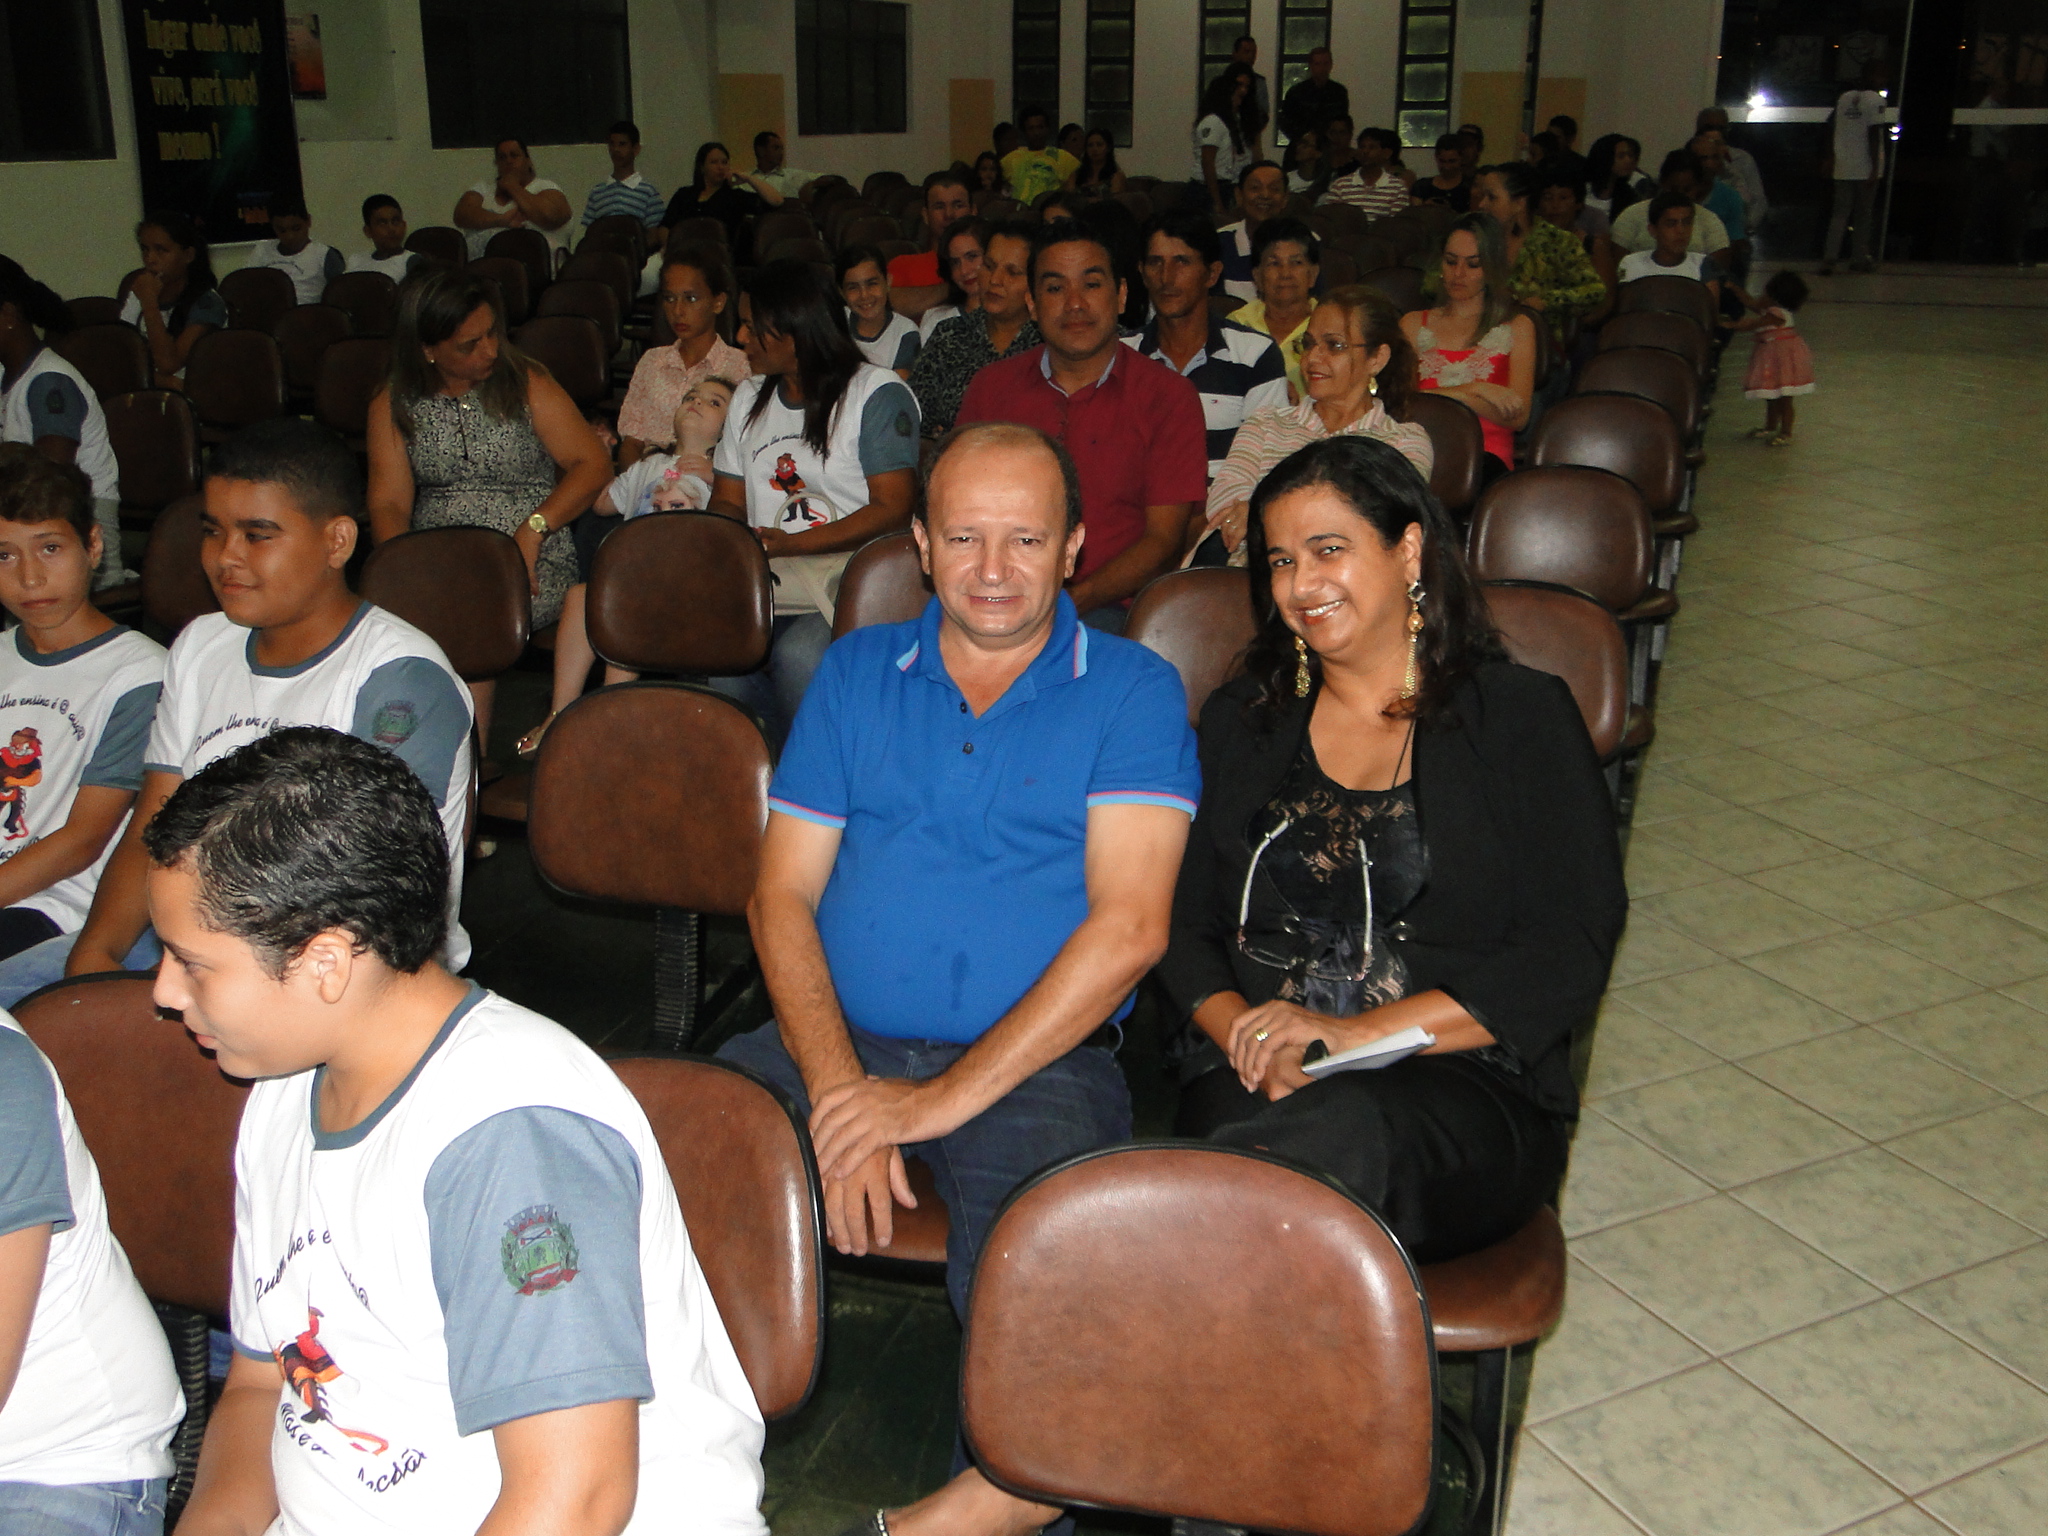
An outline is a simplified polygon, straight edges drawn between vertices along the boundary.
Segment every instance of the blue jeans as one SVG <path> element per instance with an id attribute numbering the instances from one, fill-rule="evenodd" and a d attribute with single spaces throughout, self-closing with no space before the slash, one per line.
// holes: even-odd
<path id="1" fill-rule="evenodd" d="M 12 1009 L 21 999 L 44 987 L 65 979 L 65 967 L 77 937 L 74 932 L 59 935 L 22 951 L 0 963 L 0 1008 Z M 152 929 L 146 927 L 122 963 L 125 970 L 146 971 L 155 967 L 161 959 L 162 949 Z"/>
<path id="2" fill-rule="evenodd" d="M 1054 1162 L 1130 1138 L 1133 1117 L 1128 1088 L 1110 1048 L 1083 1044 L 1032 1075 L 991 1106 L 947 1136 L 901 1149 L 927 1163 L 950 1218 L 946 1287 L 955 1310 L 964 1322 L 974 1261 L 1002 1203 L 1019 1184 Z M 969 1048 L 954 1041 L 888 1039 L 851 1028 L 852 1043 L 865 1071 L 878 1076 L 921 1080 L 938 1076 Z M 751 1068 L 790 1096 L 807 1118 L 811 1109 L 802 1079 L 774 1022 L 724 1044 L 717 1057 Z"/>
<path id="3" fill-rule="evenodd" d="M 165 1520 L 166 1479 L 152 1479 L 110 1483 L 55 1485 L 0 1481 L 0 1530 L 11 1536 L 161 1536 Z"/>
<path id="4" fill-rule="evenodd" d="M 789 731 L 812 678 L 832 640 L 831 624 L 819 613 L 774 617 L 769 657 L 763 668 L 753 673 L 709 680 L 710 687 L 752 709 L 762 719 L 771 747 L 778 752 Z"/>

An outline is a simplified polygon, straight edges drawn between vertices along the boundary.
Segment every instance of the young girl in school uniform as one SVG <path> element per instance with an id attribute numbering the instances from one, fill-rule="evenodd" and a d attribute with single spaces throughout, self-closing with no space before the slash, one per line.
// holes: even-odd
<path id="1" fill-rule="evenodd" d="M 1782 271 L 1773 275 L 1765 285 L 1763 302 L 1749 301 L 1756 314 L 1728 327 L 1732 330 L 1758 333 L 1744 387 L 1746 399 L 1767 401 L 1766 424 L 1748 435 L 1765 440 L 1769 446 L 1785 447 L 1792 442 L 1796 397 L 1811 393 L 1815 388 L 1812 359 L 1807 342 L 1795 329 L 1795 316 L 1808 297 L 1808 287 L 1796 272 Z"/>

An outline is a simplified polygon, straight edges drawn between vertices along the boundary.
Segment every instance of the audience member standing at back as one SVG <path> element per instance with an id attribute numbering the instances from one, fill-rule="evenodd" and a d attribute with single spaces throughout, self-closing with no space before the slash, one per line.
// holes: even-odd
<path id="1" fill-rule="evenodd" d="M 604 449 L 572 401 L 544 368 L 509 344 L 496 285 L 462 272 L 438 272 L 405 289 L 394 330 L 391 380 L 369 407 L 370 514 L 373 536 L 380 543 L 414 528 L 481 526 L 512 536 L 525 561 L 532 592 L 532 628 L 553 623 L 579 572 L 568 525 L 589 508 L 612 476 Z M 488 740 L 493 683 L 471 684 L 482 740 Z"/>
<path id="2" fill-rule="evenodd" d="M 1842 252 L 1845 232 L 1854 227 L 1852 270 L 1870 270 L 1877 188 L 1883 177 L 1886 66 L 1880 61 L 1868 65 L 1858 86 L 1841 93 L 1830 116 L 1831 146 L 1823 161 L 1823 173 L 1833 181 L 1830 215 L 1823 253 L 1822 275 L 1831 275 Z"/>
<path id="3" fill-rule="evenodd" d="M 505 229 L 534 228 L 547 239 L 551 255 L 564 247 L 563 229 L 568 225 L 573 211 L 563 190 L 553 181 L 538 177 L 525 143 L 516 137 L 500 139 L 494 147 L 495 177 L 475 184 L 458 199 L 452 220 L 467 233 L 469 256 L 482 256 L 494 236 Z"/>
<path id="4" fill-rule="evenodd" d="M 1045 339 L 1043 347 L 988 366 L 968 389 L 957 422 L 1016 422 L 1036 427 L 1064 446 L 1079 470 L 1086 538 L 1069 592 L 1084 622 L 1120 634 L 1131 597 L 1153 577 L 1177 563 L 1191 518 L 1205 496 L 1207 473 L 1206 435 L 1201 402 L 1194 386 L 1171 369 L 1120 344 L 1116 319 L 1128 296 L 1115 274 L 1113 256 L 1095 233 L 1075 221 L 1060 221 L 1041 230 L 1030 257 L 1032 303 Z"/>
<path id="5" fill-rule="evenodd" d="M 1046 109 L 1033 105 L 1023 110 L 1018 123 L 1024 134 L 1024 145 L 1002 156 L 1001 165 L 1013 197 L 1028 205 L 1047 192 L 1058 190 L 1068 182 L 1080 165 L 1077 158 L 1051 143 L 1053 121 Z"/>
<path id="6" fill-rule="evenodd" d="M 201 337 L 230 323 L 226 304 L 218 292 L 207 245 L 194 219 L 172 210 L 148 213 L 135 230 L 143 269 L 132 276 L 120 315 L 121 322 L 135 326 L 146 339 L 155 387 L 183 390 L 183 370 L 192 348 Z"/>
<path id="7" fill-rule="evenodd" d="M 47 461 L 78 466 L 90 482 L 101 547 L 95 587 L 106 587 L 135 578 L 125 567 L 120 543 L 118 466 L 97 395 L 83 375 L 44 343 L 38 332 L 60 334 L 71 329 L 70 313 L 54 291 L 31 278 L 16 262 L 0 256 L 0 442 L 30 445 Z"/>
<path id="8" fill-rule="evenodd" d="M 1253 72 L 1247 65 L 1232 63 L 1202 93 L 1192 133 L 1193 155 L 1187 194 L 1191 207 L 1205 208 L 1219 220 L 1229 211 L 1242 169 L 1259 159 L 1258 136 L 1262 124 L 1254 100 Z"/>
<path id="9" fill-rule="evenodd" d="M 649 349 L 638 362 L 617 420 L 619 469 L 629 468 L 648 452 L 674 446 L 673 420 L 685 394 L 705 378 L 723 378 L 736 385 L 752 371 L 745 353 L 725 340 L 720 327 L 729 328 L 736 317 L 737 289 L 723 253 L 711 244 L 678 243 L 666 249 L 658 285 L 658 305 L 676 340 L 669 346 Z"/>
<path id="10" fill-rule="evenodd" d="M 979 308 L 940 323 L 931 333 L 914 364 L 909 381 L 920 410 L 924 433 L 938 436 L 952 427 L 974 377 L 990 364 L 1039 346 L 1043 338 L 1030 312 L 1029 266 L 1034 229 L 1021 221 L 1008 221 L 991 226 L 981 267 Z"/>
<path id="11" fill-rule="evenodd" d="M 1317 46 L 1307 57 L 1307 76 L 1288 89 L 1279 108 L 1279 126 L 1290 141 L 1306 133 L 1320 133 L 1332 118 L 1348 116 L 1350 109 L 1347 87 L 1331 78 L 1333 59 L 1329 47 Z"/>
<path id="12" fill-rule="evenodd" d="M 850 554 L 871 539 L 906 526 L 915 494 L 919 447 L 918 410 L 908 387 L 891 372 L 865 361 L 848 333 L 839 299 L 807 262 L 775 261 L 758 273 L 741 296 L 741 336 L 754 374 L 736 391 L 717 450 L 711 509 L 750 526 L 768 556 L 775 585 L 773 641 L 765 670 L 715 685 L 760 713 L 778 747 L 829 644 L 840 575 Z"/>
<path id="13" fill-rule="evenodd" d="M 666 233 L 661 224 L 666 202 L 656 188 L 635 169 L 641 150 L 641 136 L 635 122 L 621 119 L 607 130 L 606 145 L 611 164 L 611 175 L 591 189 L 579 224 L 586 229 L 603 217 L 628 216 L 638 220 L 649 248 L 660 248 Z"/>
<path id="14" fill-rule="evenodd" d="M 776 207 L 785 201 L 782 191 L 756 174 L 736 171 L 725 145 L 714 141 L 700 145 L 695 158 L 691 183 L 674 193 L 663 217 L 663 225 L 671 230 L 683 218 L 714 217 L 725 227 L 727 248 L 741 264 L 751 256 L 751 249 L 742 222 L 765 206 Z"/>

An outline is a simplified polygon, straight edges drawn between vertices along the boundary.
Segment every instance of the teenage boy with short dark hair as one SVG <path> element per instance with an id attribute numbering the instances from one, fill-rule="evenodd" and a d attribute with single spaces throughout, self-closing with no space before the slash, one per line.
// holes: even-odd
<path id="1" fill-rule="evenodd" d="M 0 639 L 0 960 L 77 929 L 83 923 L 113 843 L 142 785 L 145 749 L 165 670 L 164 647 L 107 617 L 91 601 L 92 574 L 103 550 L 89 482 L 78 469 L 35 457 L 0 473 L 0 603 L 18 622 L 11 635 Z"/>
<path id="2" fill-rule="evenodd" d="M 292 279 L 299 304 L 319 303 L 329 279 L 342 273 L 345 267 L 344 257 L 331 246 L 311 240 L 312 221 L 303 203 L 286 202 L 274 204 L 270 210 L 275 239 L 256 242 L 248 264 L 253 267 L 272 267 L 283 271 Z"/>
<path id="3" fill-rule="evenodd" d="M 461 848 L 471 759 L 469 694 L 429 636 L 350 593 L 343 573 L 356 542 L 363 483 L 354 458 L 337 436 L 309 421 L 282 418 L 245 429 L 219 450 L 205 486 L 201 562 L 223 611 L 191 621 L 172 645 L 134 817 L 103 872 L 81 932 L 36 946 L 0 964 L 0 1007 L 63 975 L 149 967 L 158 956 L 148 925 L 140 829 L 183 780 L 236 747 L 285 725 L 318 724 L 344 729 L 392 750 L 420 776 L 439 805 L 450 846 Z M 449 929 L 448 962 L 456 970 L 468 960 L 468 940 L 458 923 Z M 459 862 L 451 868 L 447 896 L 451 914 L 460 900 Z"/>
<path id="4" fill-rule="evenodd" d="M 607 130 L 606 145 L 612 168 L 610 176 L 591 189 L 580 222 L 585 229 L 600 218 L 626 214 L 639 220 L 649 249 L 658 249 L 666 232 L 661 223 L 667 200 L 635 168 L 641 149 L 640 131 L 632 121 L 621 119 Z"/>
<path id="5" fill-rule="evenodd" d="M 402 282 L 420 256 L 405 246 L 408 231 L 402 208 L 397 199 L 387 194 L 374 194 L 362 203 L 363 233 L 372 243 L 372 251 L 348 256 L 345 266 L 345 272 L 378 272 Z"/>
<path id="6" fill-rule="evenodd" d="M 454 976 L 440 965 L 450 851 L 435 804 L 417 776 L 388 752 L 338 730 L 289 726 L 241 747 L 181 783 L 146 829 L 147 898 L 165 952 L 155 994 L 233 1076 L 257 1079 L 239 1126 L 230 1321 L 236 1355 L 211 1421 L 183 1531 L 200 1536 L 282 1529 L 309 1536 L 365 1532 L 699 1532 L 709 1536 L 760 1536 L 762 1418 L 693 1253 L 660 1147 L 635 1099 L 603 1061 L 557 1024 Z"/>

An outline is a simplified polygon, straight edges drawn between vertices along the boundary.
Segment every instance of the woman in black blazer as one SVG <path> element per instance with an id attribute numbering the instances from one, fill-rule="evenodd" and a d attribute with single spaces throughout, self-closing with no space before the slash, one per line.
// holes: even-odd
<path id="1" fill-rule="evenodd" d="M 1381 441 L 1356 436 L 1327 439 L 1298 451 L 1269 473 L 1253 496 L 1247 536 L 1260 629 L 1244 675 L 1216 691 L 1201 714 L 1202 800 L 1178 880 L 1170 948 L 1159 972 L 1176 1005 L 1198 1026 L 1197 1070 L 1183 1091 L 1180 1132 L 1283 1155 L 1334 1175 L 1383 1217 L 1419 1262 L 1457 1256 L 1508 1236 L 1555 1194 L 1578 1106 L 1569 1064 L 1571 1031 L 1596 1010 L 1628 906 L 1610 802 L 1584 723 L 1563 681 L 1507 662 L 1446 516 L 1408 461 Z M 1428 1050 L 1385 1067 L 1310 1078 L 1303 1060 L 1347 1051 L 1417 1025 L 1435 1038 Z"/>

